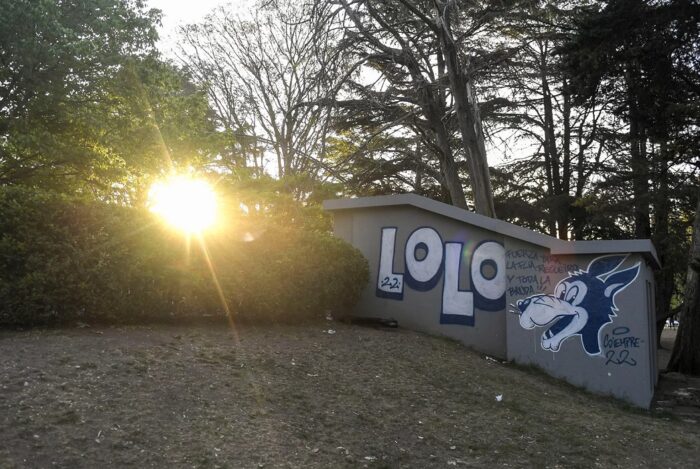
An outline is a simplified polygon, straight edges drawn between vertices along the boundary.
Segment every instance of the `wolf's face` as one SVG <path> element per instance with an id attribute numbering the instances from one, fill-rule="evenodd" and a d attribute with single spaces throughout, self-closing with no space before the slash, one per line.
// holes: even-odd
<path id="1" fill-rule="evenodd" d="M 600 354 L 599 332 L 604 325 L 611 322 L 617 311 L 614 301 L 615 296 L 635 280 L 639 272 L 639 264 L 625 270 L 614 272 L 627 256 L 605 256 L 593 260 L 586 271 L 572 273 L 557 284 L 553 295 L 535 295 L 517 302 L 520 326 L 526 329 L 549 326 L 542 336 L 541 343 L 543 349 L 558 352 L 563 341 L 572 336 L 580 335 L 585 351 L 590 355 Z"/>

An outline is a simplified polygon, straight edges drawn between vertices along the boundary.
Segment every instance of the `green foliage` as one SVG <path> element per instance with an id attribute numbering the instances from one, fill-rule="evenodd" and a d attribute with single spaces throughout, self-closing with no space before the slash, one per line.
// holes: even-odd
<path id="1" fill-rule="evenodd" d="M 569 42 L 562 48 L 565 68 L 572 81 L 572 90 L 577 100 L 584 100 L 596 95 L 605 96 L 614 103 L 616 112 L 641 121 L 652 138 L 667 138 L 674 128 L 694 123 L 697 118 L 698 87 L 700 80 L 697 70 L 698 62 L 697 48 L 700 44 L 700 6 L 693 0 L 674 0 L 663 2 L 644 0 L 615 0 L 596 4 L 581 10 L 575 30 Z"/>
<path id="2" fill-rule="evenodd" d="M 322 210 L 321 204 L 323 200 L 336 197 L 337 185 L 310 180 L 302 176 L 286 176 L 278 180 L 266 174 L 250 175 L 238 170 L 235 174 L 221 177 L 217 185 L 218 190 L 229 194 L 230 216 L 237 217 L 243 211 L 251 223 L 266 224 L 281 226 L 292 226 L 313 231 L 328 231 L 332 228 L 330 214 Z"/>
<path id="3" fill-rule="evenodd" d="M 219 153 L 225 144 L 225 136 L 217 131 L 210 115 L 210 109 L 205 93 L 190 83 L 187 76 L 177 68 L 154 57 L 149 57 L 142 59 L 129 59 L 110 81 L 104 84 L 108 97 L 89 111 L 93 118 L 90 122 L 81 128 L 81 132 L 92 136 L 92 148 L 111 156 L 113 161 L 96 161 L 106 170 L 93 179 L 99 180 L 102 198 L 113 198 L 121 196 L 124 201 L 137 204 L 144 202 L 147 189 L 154 178 L 173 169 L 195 168 L 201 169 L 211 162 L 212 155 Z"/>
<path id="4" fill-rule="evenodd" d="M 0 325 L 62 324 L 75 321 L 142 322 L 223 314 L 223 309 L 201 246 L 194 239 L 189 247 L 180 233 L 171 232 L 148 211 L 69 197 L 22 187 L 2 187 L 0 191 Z M 341 311 L 356 302 L 369 277 L 367 263 L 355 249 L 325 233 L 275 227 L 271 222 L 257 223 L 253 234 L 247 229 L 245 220 L 238 220 L 236 228 L 215 232 L 205 240 L 226 300 L 240 319 L 291 321 L 323 315 L 327 310 Z"/>
<path id="5" fill-rule="evenodd" d="M 346 243 L 325 233 L 269 225 L 248 236 L 256 239 L 248 241 L 220 243 L 212 247 L 211 252 L 225 295 L 229 299 L 231 308 L 239 319 L 285 321 L 316 317 L 330 311 L 342 314 L 356 303 L 368 280 L 369 273 L 367 262 L 357 250 Z"/>
<path id="6" fill-rule="evenodd" d="M 78 0 L 54 1 L 0 0 L 0 91 L 0 184 L 36 185 L 65 193 L 89 195 L 102 199 L 130 203 L 140 203 L 152 177 L 176 167 L 202 167 L 216 154 L 220 154 L 224 139 L 216 130 L 205 93 L 193 85 L 180 69 L 161 60 L 155 48 L 159 12 L 147 9 L 143 0 Z"/>
<path id="7" fill-rule="evenodd" d="M 17 325 L 60 323 L 75 320 L 125 320 L 146 316 L 155 317 L 169 315 L 177 298 L 175 288 L 184 281 L 195 282 L 194 276 L 183 275 L 175 255 L 176 240 L 170 239 L 147 212 L 66 197 L 25 188 L 5 187 L 0 194 L 0 323 Z"/>

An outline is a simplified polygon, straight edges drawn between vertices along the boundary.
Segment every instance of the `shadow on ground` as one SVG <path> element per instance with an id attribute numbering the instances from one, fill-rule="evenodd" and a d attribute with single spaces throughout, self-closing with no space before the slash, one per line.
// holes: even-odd
<path id="1" fill-rule="evenodd" d="M 326 322 L 298 327 L 243 327 L 238 344 L 225 326 L 164 327 L 109 327 L 0 333 L 0 467 L 448 467 L 688 467 L 700 458 L 700 428 L 671 416 L 632 409 L 613 399 L 591 395 L 533 370 L 516 367 L 473 353 L 457 343 L 399 329 L 378 329 Z"/>
<path id="2" fill-rule="evenodd" d="M 653 412 L 669 413 L 689 423 L 700 423 L 700 377 L 687 376 L 677 373 L 669 373 L 665 372 L 671 353 L 676 336 L 677 329 L 665 328 L 662 333 L 661 344 L 658 353 L 658 365 L 661 372 L 652 406 Z"/>

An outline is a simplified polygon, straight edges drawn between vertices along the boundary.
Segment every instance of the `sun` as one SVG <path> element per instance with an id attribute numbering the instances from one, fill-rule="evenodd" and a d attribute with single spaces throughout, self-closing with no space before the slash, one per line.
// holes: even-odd
<path id="1" fill-rule="evenodd" d="M 210 185 L 205 181 L 183 176 L 174 176 L 164 181 L 156 182 L 152 187 L 149 193 L 149 206 L 151 211 L 157 214 L 174 227 L 188 234 L 195 234 L 200 233 L 213 225 L 216 220 L 217 210 L 216 194 Z"/>

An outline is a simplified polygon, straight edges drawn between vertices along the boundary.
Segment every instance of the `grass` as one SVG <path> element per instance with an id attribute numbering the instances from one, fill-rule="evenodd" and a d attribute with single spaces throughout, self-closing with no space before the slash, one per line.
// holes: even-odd
<path id="1" fill-rule="evenodd" d="M 700 458 L 700 430 L 697 425 L 635 409 L 612 399 L 592 395 L 533 370 L 489 360 L 451 341 L 402 330 L 380 330 L 325 322 L 306 326 L 243 327 L 238 346 L 227 328 L 219 325 L 95 328 L 0 333 L 0 467 L 95 467 L 100 465 L 135 467 L 583 467 L 688 467 Z"/>

